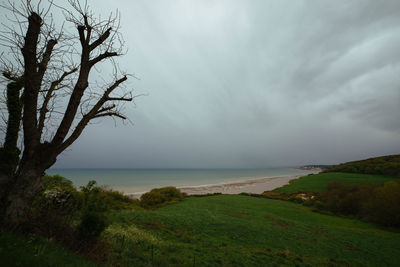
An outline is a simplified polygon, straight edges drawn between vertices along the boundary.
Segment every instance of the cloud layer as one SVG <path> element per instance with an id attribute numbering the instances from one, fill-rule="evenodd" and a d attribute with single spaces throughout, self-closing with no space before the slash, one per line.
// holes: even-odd
<path id="1" fill-rule="evenodd" d="M 106 14 L 112 8 L 122 12 L 122 31 L 129 51 L 121 60 L 121 67 L 141 78 L 130 83 L 137 93 L 149 94 L 136 100 L 136 107 L 128 108 L 129 117 L 135 124 L 115 127 L 112 121 L 106 120 L 87 129 L 80 140 L 59 158 L 56 167 L 125 167 L 148 168 L 158 167 L 207 168 L 230 167 L 262 167 L 325 163 L 329 164 L 400 152 L 400 45 L 400 1 L 359 0 L 355 1 L 210 1 L 143 1 L 115 1 L 110 8 L 110 1 L 97 0 L 89 2 L 96 13 Z"/>

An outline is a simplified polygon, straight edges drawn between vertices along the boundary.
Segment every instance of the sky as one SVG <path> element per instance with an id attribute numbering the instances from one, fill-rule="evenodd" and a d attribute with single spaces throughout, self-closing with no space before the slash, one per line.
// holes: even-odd
<path id="1" fill-rule="evenodd" d="M 93 12 L 104 16 L 117 8 L 121 14 L 121 30 L 128 53 L 117 60 L 122 68 L 139 79 L 130 79 L 128 86 L 134 90 L 134 94 L 146 94 L 135 99 L 135 104 L 126 104 L 126 113 L 133 124 L 104 119 L 87 127 L 81 137 L 59 157 L 55 167 L 60 168 L 253 168 L 291 166 L 310 164 L 333 164 L 377 156 L 400 153 L 400 0 L 358 0 L 349 1 L 235 0 L 181 0 L 120 0 L 116 1 L 88 0 Z"/>

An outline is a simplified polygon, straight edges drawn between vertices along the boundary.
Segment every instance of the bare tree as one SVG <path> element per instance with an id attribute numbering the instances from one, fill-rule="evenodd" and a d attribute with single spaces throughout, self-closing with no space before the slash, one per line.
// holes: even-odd
<path id="1" fill-rule="evenodd" d="M 1 45 L 6 46 L 8 52 L 3 59 L 3 77 L 7 83 L 5 96 L 6 100 L 6 129 L 3 146 L 0 150 L 0 194 L 1 202 L 0 217 L 7 223 L 18 225 L 24 221 L 32 201 L 41 187 L 41 178 L 46 170 L 56 162 L 57 157 L 75 141 L 90 122 L 98 118 L 110 117 L 126 119 L 121 110 L 121 103 L 132 100 L 132 94 L 122 86 L 128 76 L 119 72 L 115 59 L 123 54 L 123 42 L 119 32 L 119 17 L 118 13 L 105 19 L 97 18 L 89 10 L 87 3 L 81 5 L 78 0 L 68 0 L 69 8 L 58 6 L 51 1 L 44 7 L 27 0 L 21 4 L 9 2 L 2 6 L 9 11 L 14 27 L 5 25 L 0 37 Z M 105 60 L 110 61 L 114 69 L 112 83 L 91 82 L 90 75 Z M 64 25 L 57 30 L 52 15 L 53 10 L 65 15 L 65 22 L 73 24 L 75 30 L 69 34 Z M 19 133 L 23 141 L 21 146 L 17 145 Z"/>

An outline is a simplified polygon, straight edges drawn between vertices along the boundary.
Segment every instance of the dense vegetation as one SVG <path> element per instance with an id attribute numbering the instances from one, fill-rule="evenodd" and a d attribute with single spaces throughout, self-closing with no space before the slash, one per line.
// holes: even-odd
<path id="1" fill-rule="evenodd" d="M 313 199 L 311 199 L 309 204 L 315 206 L 320 210 L 326 210 L 336 214 L 351 215 L 385 226 L 394 227 L 400 227 L 400 182 L 387 182 L 382 185 L 369 186 L 365 185 L 353 185 L 342 182 L 332 182 L 328 184 L 328 189 L 322 192 Z"/>
<path id="2" fill-rule="evenodd" d="M 16 265 L 34 265 L 65 266 L 63 265 L 78 266 L 87 264 L 79 257 L 73 258 L 69 261 L 64 261 L 65 255 L 73 254 L 67 250 L 79 253 L 89 259 L 103 264 L 109 261 L 110 242 L 105 238 L 101 236 L 106 228 L 110 227 L 110 221 L 107 217 L 110 212 L 122 211 L 131 211 L 144 208 L 152 209 L 178 202 L 185 196 L 174 187 L 155 189 L 143 195 L 141 201 L 132 199 L 117 191 L 98 186 L 95 181 L 90 181 L 86 186 L 82 186 L 79 190 L 73 186 L 71 181 L 59 175 L 50 176 L 46 175 L 42 178 L 43 184 L 43 189 L 32 204 L 28 222 L 21 226 L 19 231 L 28 237 L 0 229 L 0 259 L 9 257 L 10 259 L 2 262 L 10 262 L 9 266 Z M 25 249 L 21 259 L 13 260 L 18 257 L 19 249 Z M 52 243 L 45 240 L 53 240 L 61 244 L 53 248 Z M 16 245 L 9 246 L 6 242 L 11 242 Z M 28 244 L 20 246 L 24 241 Z M 45 252 L 47 256 L 41 255 Z"/>
<path id="3" fill-rule="evenodd" d="M 288 200 L 314 207 L 317 211 L 355 217 L 384 226 L 396 227 L 400 227 L 400 180 L 396 177 L 388 177 L 377 175 L 356 174 L 348 173 L 324 173 L 320 174 L 306 176 L 293 181 L 288 185 L 277 189 L 272 192 L 265 192 L 264 195 L 271 198 Z"/>
<path id="4" fill-rule="evenodd" d="M 107 243 L 100 239 L 101 233 L 108 227 L 109 223 L 106 217 L 107 212 L 118 210 L 129 210 L 137 207 L 137 203 L 133 200 L 116 191 L 110 190 L 106 188 L 97 186 L 95 181 L 91 181 L 86 185 L 77 190 L 69 180 L 61 176 L 57 175 L 51 176 L 45 175 L 43 178 L 43 189 L 36 198 L 32 206 L 27 223 L 20 226 L 20 232 L 28 234 L 33 234 L 51 240 L 56 240 L 68 249 L 79 253 L 91 259 L 101 262 L 106 261 Z"/>
<path id="5" fill-rule="evenodd" d="M 398 181 L 399 179 L 395 177 L 390 177 L 378 175 L 359 174 L 347 173 L 319 173 L 321 174 L 316 174 L 302 177 L 298 179 L 292 180 L 289 184 L 279 188 L 275 189 L 274 192 L 285 193 L 287 194 L 292 193 L 307 191 L 319 191 L 326 190 L 329 182 L 336 181 L 341 181 L 346 182 L 352 184 L 363 184 L 367 185 L 382 184 L 389 181 Z"/>
<path id="6" fill-rule="evenodd" d="M 341 172 L 354 173 L 373 174 L 391 176 L 395 176 L 400 177 L 400 155 L 391 155 L 389 156 L 377 157 L 364 160 L 345 163 L 334 166 L 325 171 L 329 172 Z"/>

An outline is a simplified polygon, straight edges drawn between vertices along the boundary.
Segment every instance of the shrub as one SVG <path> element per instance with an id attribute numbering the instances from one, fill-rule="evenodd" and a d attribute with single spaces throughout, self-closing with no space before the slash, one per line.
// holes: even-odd
<path id="1" fill-rule="evenodd" d="M 121 193 L 116 191 L 110 190 L 97 186 L 96 181 L 91 181 L 79 191 L 73 185 L 71 181 L 59 175 L 50 176 L 46 175 L 42 178 L 43 190 L 34 201 L 31 214 L 31 220 L 29 228 L 36 229 L 35 231 L 49 238 L 55 237 L 62 240 L 62 235 L 74 224 L 78 223 L 77 231 L 81 239 L 96 239 L 107 225 L 102 213 L 109 210 L 117 210 L 130 208 L 133 205 L 134 201 Z"/>
<path id="2" fill-rule="evenodd" d="M 400 182 L 387 182 L 382 186 L 376 187 L 372 195 L 365 204 L 363 212 L 368 219 L 372 221 L 381 225 L 395 227 L 400 227 Z"/>
<path id="3" fill-rule="evenodd" d="M 33 213 L 37 216 L 41 216 L 52 217 L 61 216 L 70 218 L 76 211 L 80 209 L 82 202 L 81 197 L 79 193 L 73 185 L 71 181 L 59 175 L 50 176 L 46 174 L 42 179 L 42 183 L 43 189 L 33 202 L 32 209 Z"/>
<path id="4" fill-rule="evenodd" d="M 327 211 L 339 214 L 356 216 L 376 223 L 380 225 L 394 227 L 400 227 L 400 182 L 387 182 L 382 185 L 369 186 L 363 185 L 352 185 L 336 181 L 328 184 L 326 191 L 320 193 L 318 200 L 313 205 L 321 211 Z"/>
<path id="5" fill-rule="evenodd" d="M 94 210 L 100 212 L 111 210 L 119 210 L 132 208 L 134 204 L 134 200 L 124 195 L 120 192 L 112 190 L 97 186 L 95 181 L 90 181 L 85 187 L 81 187 L 81 191 L 83 195 L 84 209 L 89 209 Z"/>
<path id="6" fill-rule="evenodd" d="M 56 187 L 60 187 L 66 190 L 71 191 L 77 191 L 75 187 L 73 185 L 72 181 L 71 181 L 64 177 L 57 174 L 52 176 L 50 175 L 44 175 L 42 178 L 42 185 L 44 189 L 50 189 Z"/>
<path id="7" fill-rule="evenodd" d="M 82 216 L 81 221 L 77 227 L 78 234 L 81 239 L 83 239 L 91 241 L 95 241 L 105 229 L 108 225 L 105 216 L 101 213 L 89 210 L 85 210 Z"/>
<path id="8" fill-rule="evenodd" d="M 364 203 L 368 200 L 373 190 L 374 186 L 358 185 L 352 185 L 344 182 L 338 181 L 334 181 L 329 183 L 328 183 L 326 191 L 320 193 L 319 199 L 321 202 L 322 208 L 330 211 L 334 213 L 338 213 L 346 215 L 354 215 L 361 216 Z"/>
<path id="9" fill-rule="evenodd" d="M 141 196 L 140 201 L 141 206 L 147 209 L 153 208 L 157 208 L 165 205 L 171 203 L 180 201 L 184 196 L 176 187 L 166 187 L 162 188 L 159 188 L 153 189 L 149 192 L 146 193 Z"/>
<path id="10" fill-rule="evenodd" d="M 102 191 L 100 187 L 96 186 L 97 182 L 92 180 L 92 181 L 87 182 L 89 183 L 85 186 L 80 187 L 83 199 L 83 209 L 84 211 L 89 210 L 97 212 L 105 212 L 107 209 L 107 204 L 102 196 Z"/>

